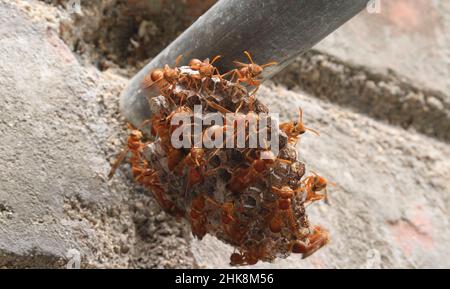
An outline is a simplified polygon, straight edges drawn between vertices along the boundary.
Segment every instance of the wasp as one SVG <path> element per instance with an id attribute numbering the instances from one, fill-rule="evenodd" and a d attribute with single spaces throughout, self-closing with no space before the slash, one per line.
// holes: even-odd
<path id="1" fill-rule="evenodd" d="M 160 207 L 169 212 L 173 211 L 174 207 L 173 203 L 165 198 L 166 193 L 160 181 L 159 177 L 158 172 L 154 169 L 148 167 L 136 177 L 136 181 L 143 185 L 145 187 L 149 189 L 153 194 Z"/>
<path id="2" fill-rule="evenodd" d="M 294 190 L 288 186 L 283 186 L 282 188 L 278 188 L 273 186 L 272 191 L 278 198 L 276 202 L 276 207 L 272 209 L 274 209 L 274 215 L 270 222 L 270 229 L 273 233 L 277 233 L 281 232 L 282 227 L 284 223 L 284 217 L 286 217 L 292 233 L 297 234 L 298 229 L 295 217 L 292 210 L 292 199 L 295 194 L 302 191 L 301 187 L 295 190 Z"/>
<path id="3" fill-rule="evenodd" d="M 121 163 L 125 158 L 128 152 L 132 152 L 132 157 L 130 158 L 130 162 L 134 176 L 137 176 L 139 171 L 141 170 L 142 163 L 144 162 L 141 156 L 142 151 L 146 144 L 146 143 L 142 142 L 143 136 L 142 131 L 135 129 L 131 131 L 131 132 L 127 140 L 127 143 L 125 148 L 119 155 L 117 159 L 111 168 L 110 173 L 109 171 L 108 178 L 110 179 L 114 176 L 115 172 Z"/>
<path id="4" fill-rule="evenodd" d="M 198 71 L 198 74 L 194 74 L 190 76 L 192 79 L 202 81 L 200 80 L 204 80 L 204 83 L 202 87 L 207 88 L 208 88 L 209 84 L 209 80 L 215 76 L 221 78 L 221 76 L 219 70 L 214 66 L 213 65 L 217 60 L 221 58 L 221 57 L 222 56 L 219 55 L 215 56 L 211 62 L 210 63 L 209 58 L 208 58 L 203 61 L 202 61 L 198 59 L 193 59 L 189 62 L 189 66 L 192 70 L 197 71 Z"/>
<path id="5" fill-rule="evenodd" d="M 193 70 L 197 71 L 200 73 L 197 75 L 193 75 L 193 77 L 197 78 L 202 79 L 206 77 L 211 78 L 216 75 L 220 75 L 220 74 L 217 68 L 213 66 L 214 65 L 212 64 L 222 57 L 218 54 L 217 57 L 216 55 L 210 63 L 209 58 L 208 58 L 203 61 L 202 61 L 198 59 L 192 59 L 189 63 L 189 67 Z"/>
<path id="6" fill-rule="evenodd" d="M 200 148 L 193 147 L 185 158 L 183 163 L 188 167 L 188 182 L 189 186 L 191 186 L 203 182 L 204 174 L 206 169 L 205 150 Z"/>
<path id="7" fill-rule="evenodd" d="M 315 130 L 310 128 L 305 127 L 302 120 L 303 114 L 302 110 L 303 109 L 299 108 L 299 116 L 297 121 L 292 121 L 280 124 L 279 129 L 285 133 L 288 137 L 289 142 L 295 144 L 298 140 L 299 136 L 303 134 L 307 131 L 310 131 L 318 135 L 320 134 Z"/>
<path id="8" fill-rule="evenodd" d="M 249 52 L 245 51 L 243 52 L 251 63 L 243 63 L 238 61 L 234 61 L 234 64 L 238 67 L 220 76 L 225 77 L 231 75 L 230 81 L 235 82 L 238 84 L 243 83 L 248 85 L 258 87 L 253 91 L 252 95 L 254 95 L 258 89 L 261 82 L 262 74 L 264 68 L 278 64 L 275 62 L 270 62 L 263 65 L 259 65 L 253 62 L 253 60 Z"/>
<path id="9" fill-rule="evenodd" d="M 170 90 L 167 90 L 177 83 L 180 77 L 180 71 L 177 67 L 180 61 L 181 61 L 182 55 L 179 55 L 176 59 L 174 68 L 172 68 L 167 64 L 161 69 L 155 69 L 149 74 L 145 76 L 142 85 L 143 88 L 149 88 L 155 85 L 157 85 L 160 91 L 165 94 L 169 94 Z"/>
<path id="10" fill-rule="evenodd" d="M 262 178 L 262 174 L 272 167 L 277 162 L 291 163 L 291 161 L 277 158 L 274 155 L 270 150 L 264 150 L 259 153 L 259 158 L 251 160 L 250 166 L 247 168 L 240 168 L 236 169 L 232 176 L 230 181 L 227 186 L 229 190 L 235 193 L 239 193 L 246 189 L 250 185 L 255 181 L 260 178 Z"/>
<path id="11" fill-rule="evenodd" d="M 164 198 L 165 192 L 159 180 L 158 174 L 156 170 L 149 168 L 148 162 L 142 157 L 142 152 L 147 143 L 142 141 L 143 135 L 140 130 L 134 129 L 131 132 L 128 138 L 126 147 L 120 154 L 118 158 L 112 167 L 108 177 L 112 178 L 116 170 L 129 151 L 132 155 L 129 161 L 131 165 L 131 169 L 133 176 L 137 182 L 150 189 L 158 203 L 163 209 L 170 211 L 173 207 L 172 203 Z"/>
<path id="12" fill-rule="evenodd" d="M 313 229 L 313 232 L 306 237 L 306 242 L 298 241 L 300 240 L 295 241 L 292 245 L 291 250 L 294 253 L 302 254 L 302 259 L 306 258 L 310 256 L 322 247 L 329 243 L 330 239 L 329 234 L 325 229 L 319 226 L 315 226 Z"/>
<path id="13" fill-rule="evenodd" d="M 171 140 L 171 135 L 173 131 L 176 127 L 176 125 L 171 125 L 171 120 L 176 113 L 186 113 L 193 112 L 187 107 L 181 106 L 164 118 L 160 115 L 153 116 L 152 121 L 152 134 L 160 138 L 161 145 L 166 153 L 167 157 L 168 168 L 173 171 L 178 164 L 183 160 L 184 154 L 182 150 L 175 149 L 172 145 Z"/>
<path id="14" fill-rule="evenodd" d="M 221 215 L 220 217 L 224 232 L 229 236 L 234 243 L 240 243 L 244 236 L 246 227 L 244 223 L 240 221 L 237 217 L 237 212 L 242 212 L 242 210 L 238 210 L 233 202 L 227 202 L 220 204 L 212 198 L 207 197 L 207 201 L 217 208 L 221 210 Z"/>
<path id="15" fill-rule="evenodd" d="M 327 200 L 327 190 L 328 181 L 324 178 L 320 176 L 313 172 L 313 175 L 308 177 L 303 181 L 304 189 L 306 193 L 306 202 L 313 202 L 318 201 L 323 199 Z M 322 191 L 326 192 L 323 194 L 318 194 L 316 193 Z M 330 183 L 333 184 L 334 186 L 334 183 Z"/>

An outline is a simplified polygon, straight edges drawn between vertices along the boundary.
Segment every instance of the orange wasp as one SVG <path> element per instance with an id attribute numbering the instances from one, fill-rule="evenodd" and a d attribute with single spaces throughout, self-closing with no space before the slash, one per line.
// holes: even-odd
<path id="1" fill-rule="evenodd" d="M 189 63 L 189 67 L 193 70 L 197 71 L 200 73 L 197 75 L 193 75 L 193 77 L 200 79 L 201 79 L 205 77 L 211 78 L 215 75 L 219 75 L 220 77 L 220 74 L 217 68 L 213 66 L 214 65 L 212 64 L 222 57 L 218 54 L 217 57 L 216 55 L 210 63 L 209 58 L 208 58 L 203 61 L 202 61 L 198 59 L 192 59 Z"/>
<path id="2" fill-rule="evenodd" d="M 192 116 L 193 114 L 193 112 L 189 107 L 185 106 L 179 106 L 168 115 L 165 119 L 167 123 L 167 124 L 171 125 L 171 130 L 175 129 L 176 127 L 176 125 L 172 125 L 171 122 L 172 118 L 177 114 L 179 114 L 185 116 Z"/>
<path id="3" fill-rule="evenodd" d="M 307 241 L 306 243 L 301 241 L 297 241 L 292 244 L 291 250 L 293 253 L 297 253 L 302 254 L 302 259 L 306 258 L 310 256 L 322 247 L 329 243 L 330 239 L 329 234 L 326 230 L 319 226 L 315 226 L 312 233 L 306 237 Z"/>
<path id="4" fill-rule="evenodd" d="M 270 223 L 270 228 L 273 233 L 279 233 L 281 230 L 283 222 L 283 218 L 284 214 L 287 218 L 291 228 L 291 232 L 295 234 L 297 233 L 297 226 L 295 217 L 292 211 L 292 199 L 296 193 L 302 191 L 302 187 L 295 190 L 292 189 L 288 186 L 284 186 L 281 188 L 279 188 L 272 186 L 272 192 L 279 197 L 277 201 L 276 200 L 277 206 L 275 209 L 275 213 Z"/>
<path id="5" fill-rule="evenodd" d="M 144 147 L 145 147 L 146 143 L 142 142 L 143 135 L 140 130 L 135 129 L 131 131 L 131 132 L 127 140 L 127 144 L 125 148 L 119 155 L 115 162 L 112 166 L 107 178 L 111 179 L 115 173 L 117 169 L 126 156 L 128 152 L 132 152 L 132 156 L 130 159 L 132 170 L 135 177 L 139 175 L 139 173 L 142 169 L 142 163 L 146 162 L 141 158 L 141 154 Z"/>
<path id="6" fill-rule="evenodd" d="M 168 93 L 167 88 L 177 83 L 180 77 L 180 72 L 177 67 L 180 61 L 181 61 L 182 55 L 179 55 L 176 59 L 174 68 L 168 67 L 170 66 L 166 64 L 163 69 L 155 69 L 149 74 L 145 76 L 142 85 L 143 88 L 149 88 L 156 84 L 160 90 L 165 93 Z"/>
<path id="7" fill-rule="evenodd" d="M 138 182 L 150 190 L 161 208 L 165 210 L 170 212 L 174 208 L 174 204 L 170 201 L 164 198 L 164 196 L 166 193 L 161 183 L 159 178 L 158 173 L 155 169 L 150 168 L 146 168 L 136 179 L 137 183 Z"/>
<path id="8" fill-rule="evenodd" d="M 210 62 L 208 58 L 203 61 L 196 59 L 191 59 L 188 65 L 190 69 L 198 72 L 198 74 L 183 73 L 179 79 L 180 83 L 186 84 L 187 88 L 190 89 L 195 88 L 196 91 L 199 91 L 199 86 L 198 82 L 204 79 L 206 79 L 204 86 L 207 87 L 209 78 L 211 78 L 214 76 L 220 76 L 218 69 L 212 65 L 216 61 L 222 56 L 218 55 Z M 183 97 L 180 101 L 181 104 L 185 97 Z"/>
<path id="9" fill-rule="evenodd" d="M 240 243 L 245 233 L 245 226 L 240 220 L 236 218 L 236 212 L 243 212 L 238 210 L 233 202 L 227 202 L 220 204 L 212 198 L 207 197 L 207 201 L 211 203 L 214 206 L 221 210 L 221 223 L 226 234 L 236 243 Z"/>
<path id="10" fill-rule="evenodd" d="M 170 122 L 175 113 L 185 113 L 190 111 L 189 108 L 183 106 L 179 107 L 166 117 L 162 119 L 161 115 L 157 115 L 153 116 L 152 121 L 152 134 L 159 137 L 161 141 L 161 145 L 164 150 L 167 154 L 167 162 L 169 170 L 173 171 L 178 164 L 182 161 L 184 155 L 182 150 L 176 149 L 172 146 L 171 141 L 171 134 L 176 127 L 176 125 L 171 125 Z"/>
<path id="11" fill-rule="evenodd" d="M 203 182 L 206 175 L 210 175 L 210 172 L 206 171 L 207 161 L 205 151 L 203 148 L 192 147 L 188 155 L 184 157 L 184 158 L 175 168 L 176 174 L 182 175 L 185 168 L 187 168 L 187 175 L 186 194 L 188 189 L 195 185 L 200 184 Z"/>
<path id="12" fill-rule="evenodd" d="M 263 65 L 259 65 L 253 62 L 252 58 L 249 52 L 245 51 L 244 52 L 250 62 L 251 63 L 243 63 L 238 61 L 234 61 L 234 63 L 238 68 L 232 70 L 221 76 L 224 77 L 231 74 L 230 81 L 234 81 L 236 77 L 236 83 L 244 83 L 248 85 L 253 86 L 259 87 L 260 83 L 261 75 L 265 67 L 266 67 L 278 64 L 275 62 L 270 62 Z M 257 89 L 252 93 L 255 94 Z"/>
<path id="13" fill-rule="evenodd" d="M 279 125 L 279 129 L 285 133 L 288 137 L 290 143 L 296 143 L 298 140 L 299 136 L 303 134 L 307 131 L 310 131 L 316 134 L 316 135 L 320 135 L 316 130 L 305 127 L 302 120 L 303 113 L 301 108 L 299 108 L 299 116 L 297 121 L 296 122 L 292 121 L 285 123 L 283 123 Z"/>
<path id="14" fill-rule="evenodd" d="M 170 126 L 166 120 L 167 119 L 161 118 L 161 115 L 153 115 L 152 119 L 151 120 L 151 129 L 152 135 L 156 136 L 154 137 L 159 137 L 161 141 L 161 145 L 167 153 L 169 147 L 171 146 L 171 130 Z"/>
<path id="15" fill-rule="evenodd" d="M 193 147 L 185 158 L 183 164 L 189 168 L 188 177 L 188 181 L 190 186 L 197 184 L 202 182 L 204 177 L 203 175 L 205 171 L 206 166 L 205 153 L 204 149 L 200 148 Z"/>
<path id="16" fill-rule="evenodd" d="M 276 158 L 270 150 L 265 150 L 260 153 L 260 158 L 254 160 L 250 159 L 251 163 L 248 168 L 240 168 L 236 169 L 233 173 L 230 181 L 227 186 L 229 190 L 235 193 L 239 193 L 246 189 L 250 185 L 255 181 L 260 178 L 261 178 L 263 173 L 272 167 L 277 161 L 280 162 L 291 163 L 290 161 Z M 267 157 L 262 158 L 263 154 Z"/>
<path id="17" fill-rule="evenodd" d="M 327 190 L 328 181 L 324 178 L 318 175 L 314 172 L 313 171 L 313 175 L 308 177 L 302 182 L 304 185 L 304 189 L 306 193 L 306 198 L 305 202 L 313 202 L 318 201 L 323 199 L 327 200 Z M 326 192 L 324 193 L 326 194 L 318 194 L 316 193 L 322 191 Z M 334 183 L 330 183 L 331 185 L 335 185 Z"/>
<path id="18" fill-rule="evenodd" d="M 165 192 L 160 183 L 158 175 L 154 169 L 150 169 L 146 160 L 142 158 L 142 152 L 147 143 L 142 142 L 143 135 L 140 130 L 134 129 L 131 132 L 128 138 L 126 147 L 120 154 L 118 158 L 112 167 L 108 177 L 112 178 L 116 170 L 129 151 L 133 154 L 130 160 L 132 173 L 135 180 L 151 190 L 158 203 L 163 209 L 168 210 L 172 209 L 173 204 L 165 199 L 164 196 Z"/>

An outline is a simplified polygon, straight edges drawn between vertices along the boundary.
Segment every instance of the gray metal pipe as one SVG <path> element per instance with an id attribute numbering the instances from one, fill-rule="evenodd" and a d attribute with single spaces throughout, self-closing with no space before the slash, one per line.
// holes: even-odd
<path id="1" fill-rule="evenodd" d="M 276 61 L 279 65 L 268 67 L 262 77 L 268 78 L 280 71 L 295 59 L 300 54 L 309 49 L 366 7 L 369 0 L 220 0 L 137 74 L 133 77 L 128 85 L 122 93 L 120 100 L 121 113 L 136 127 L 145 120 L 151 117 L 147 97 L 149 92 L 141 89 L 141 84 L 144 77 L 149 71 L 167 64 L 173 66 L 177 56 L 183 54 L 182 64 L 186 64 L 192 58 L 206 59 L 218 55 L 223 55 L 222 59 L 215 64 L 222 73 L 234 68 L 232 61 L 237 60 L 248 62 L 243 53 L 246 50 L 250 52 L 255 62 L 261 64 L 271 61 Z"/>

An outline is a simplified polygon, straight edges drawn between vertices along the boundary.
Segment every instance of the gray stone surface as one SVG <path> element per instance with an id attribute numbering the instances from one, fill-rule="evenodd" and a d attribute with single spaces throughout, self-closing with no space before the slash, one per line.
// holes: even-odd
<path id="1" fill-rule="evenodd" d="M 450 2 L 446 0 L 373 0 L 379 3 L 379 11 L 373 9 L 367 10 L 357 16 L 321 42 L 316 48 L 320 50 L 355 64 L 359 64 L 385 71 L 391 69 L 421 85 L 444 92 L 450 97 Z"/>
<path id="2" fill-rule="evenodd" d="M 314 49 L 301 56 L 291 65 L 278 74 L 273 80 L 295 91 L 305 91 L 316 97 L 351 109 L 377 119 L 431 136 L 449 142 L 450 138 L 450 95 L 437 90 L 424 87 L 392 71 L 388 73 L 381 73 L 372 68 L 362 65 L 351 64 L 327 53 Z"/>

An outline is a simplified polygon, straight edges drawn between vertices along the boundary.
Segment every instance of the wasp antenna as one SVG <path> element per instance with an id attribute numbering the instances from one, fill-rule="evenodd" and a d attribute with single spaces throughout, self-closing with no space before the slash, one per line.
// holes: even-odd
<path id="1" fill-rule="evenodd" d="M 241 67 L 247 66 L 247 64 L 240 62 L 235 60 L 235 61 L 232 62 L 236 65 L 236 66 Z"/>
<path id="2" fill-rule="evenodd" d="M 219 55 L 218 55 L 214 57 L 210 64 L 212 64 L 223 56 Z"/>
<path id="3" fill-rule="evenodd" d="M 152 121 L 151 119 L 146 119 L 148 120 L 144 120 L 138 127 L 138 129 L 142 129 L 146 124 Z"/>
<path id="4" fill-rule="evenodd" d="M 265 139 L 263 140 L 264 144 L 264 150 L 268 150 L 269 149 L 269 145 L 267 139 Z"/>
<path id="5" fill-rule="evenodd" d="M 253 94 L 249 97 L 249 105 L 250 111 L 254 112 L 253 111 L 253 108 L 255 100 L 255 93 L 251 93 Z"/>
<path id="6" fill-rule="evenodd" d="M 175 62 L 175 67 L 178 67 L 178 65 L 180 62 L 183 56 L 181 53 L 176 59 Z"/>
<path id="7" fill-rule="evenodd" d="M 263 68 L 270 66 L 272 66 L 278 64 L 277 62 L 273 61 L 273 62 L 266 63 L 266 64 L 260 66 Z"/>
<path id="8" fill-rule="evenodd" d="M 220 204 L 210 197 L 209 196 L 205 196 L 206 201 L 210 202 L 211 204 L 215 206 L 220 207 Z"/>
<path id="9" fill-rule="evenodd" d="M 301 107 L 299 107 L 299 112 L 298 123 L 302 123 L 302 120 L 303 112 Z"/>
<path id="10" fill-rule="evenodd" d="M 112 166 L 110 171 L 108 175 L 108 179 L 111 179 L 114 175 L 117 169 L 124 159 L 128 151 L 128 147 L 126 147 L 119 155 L 117 159 L 113 165 Z"/>
<path id="11" fill-rule="evenodd" d="M 307 130 L 312 132 L 318 136 L 320 136 L 320 133 L 316 130 L 309 128 L 304 128 Z"/>
<path id="12" fill-rule="evenodd" d="M 148 76 L 145 76 L 143 81 L 142 84 L 142 88 L 146 89 L 147 88 L 151 87 L 154 83 L 151 79 L 150 75 L 146 75 Z"/>
<path id="13" fill-rule="evenodd" d="M 311 170 L 311 173 L 316 176 L 320 176 L 313 170 Z"/>
<path id="14" fill-rule="evenodd" d="M 164 79 L 162 78 L 164 77 L 157 79 L 159 80 L 153 81 L 152 82 L 151 77 L 149 77 L 145 79 L 144 80 L 142 84 L 142 86 L 144 89 L 152 87 L 154 85 Z"/>
<path id="15" fill-rule="evenodd" d="M 225 113 L 229 113 L 231 114 L 232 112 L 218 104 L 212 101 L 206 100 L 205 98 L 206 103 L 212 108 L 215 109 L 220 112 Z"/>
<path id="16" fill-rule="evenodd" d="M 254 63 L 250 54 L 248 51 L 244 51 L 244 53 L 252 64 Z"/>
<path id="17" fill-rule="evenodd" d="M 222 148 L 217 148 L 208 158 L 207 162 L 209 163 L 212 158 L 216 155 L 217 155 L 217 154 L 220 150 Z"/>
<path id="18" fill-rule="evenodd" d="M 279 192 L 282 190 L 280 188 L 273 186 L 272 185 L 272 190 L 277 191 L 275 192 Z"/>
<path id="19" fill-rule="evenodd" d="M 279 159 L 277 159 L 280 163 L 291 164 L 292 164 L 292 161 L 284 159 L 277 158 Z"/>

